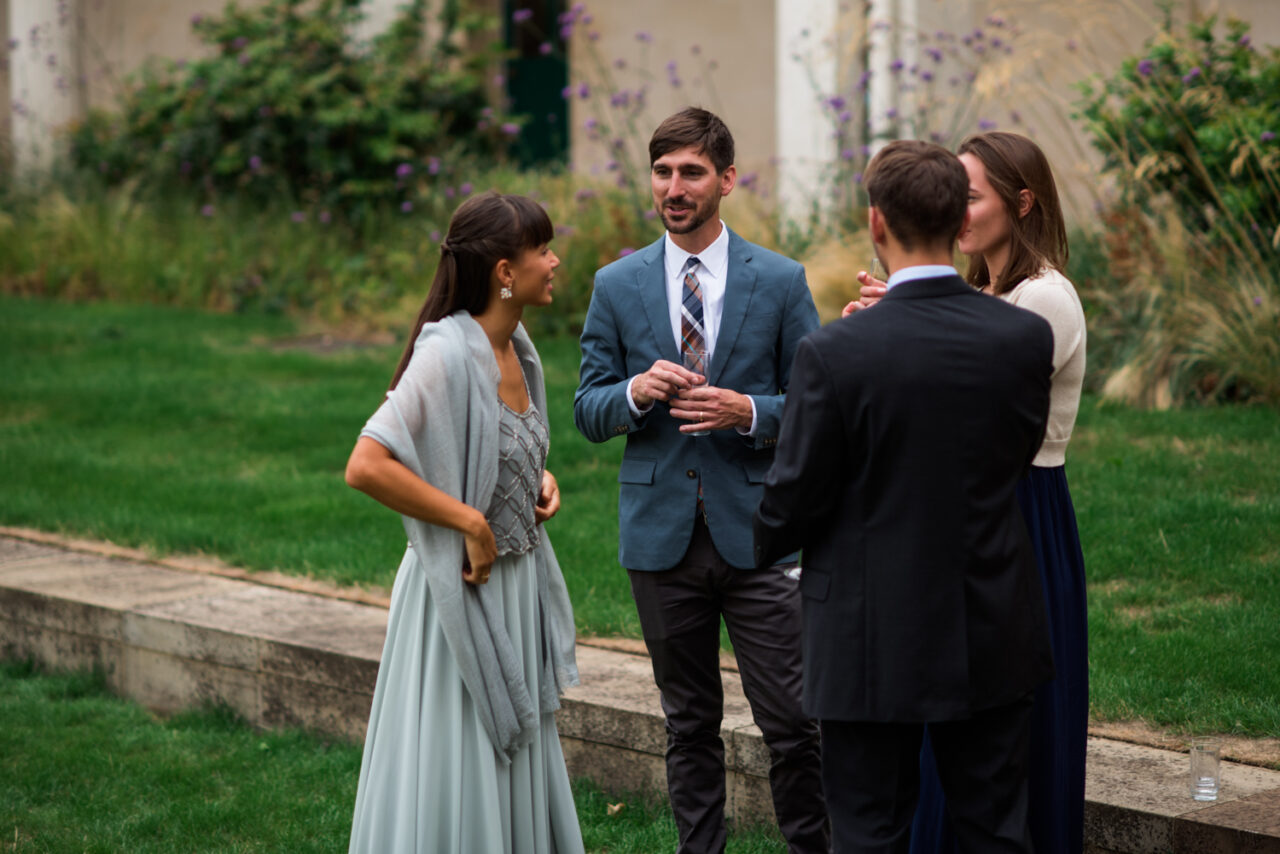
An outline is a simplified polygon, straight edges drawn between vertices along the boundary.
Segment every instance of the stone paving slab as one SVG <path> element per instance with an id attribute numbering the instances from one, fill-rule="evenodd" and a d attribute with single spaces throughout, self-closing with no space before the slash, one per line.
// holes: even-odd
<path id="1" fill-rule="evenodd" d="M 165 568 L 135 559 L 85 554 L 0 534 L 0 655 L 32 657 L 53 668 L 103 667 L 112 689 L 164 713 L 206 701 L 225 702 L 257 726 L 301 726 L 355 740 L 363 737 L 386 625 L 386 608 L 257 584 L 234 577 Z M 1211 854 L 1215 852 L 1280 852 L 1280 772 L 1224 761 L 1221 800 L 1199 805 L 1187 793 L 1187 754 L 1090 737 L 1086 793 L 1086 851 L 1092 854 Z M 583 683 L 566 694 L 557 720 L 571 774 L 589 776 L 613 790 L 665 789 L 665 728 L 647 657 L 579 643 L 578 660 Z M 726 701 L 723 730 L 729 774 L 727 810 L 732 817 L 768 821 L 772 813 L 767 782 L 768 757 L 734 671 L 722 671 Z"/>

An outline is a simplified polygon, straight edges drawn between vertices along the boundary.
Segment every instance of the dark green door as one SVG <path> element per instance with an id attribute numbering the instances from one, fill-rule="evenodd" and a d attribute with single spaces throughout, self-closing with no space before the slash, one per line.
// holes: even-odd
<path id="1" fill-rule="evenodd" d="M 566 162 L 568 154 L 568 104 L 561 94 L 568 81 L 566 46 L 561 39 L 559 17 L 565 10 L 564 0 L 503 0 L 506 42 L 514 55 L 507 65 L 506 88 L 514 113 L 529 117 L 515 147 L 516 158 L 525 166 Z"/>

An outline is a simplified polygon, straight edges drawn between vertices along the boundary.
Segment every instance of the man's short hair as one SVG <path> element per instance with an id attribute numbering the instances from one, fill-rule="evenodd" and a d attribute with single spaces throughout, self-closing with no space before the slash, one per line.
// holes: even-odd
<path id="1" fill-rule="evenodd" d="M 655 131 L 649 143 L 650 164 L 672 151 L 691 146 L 701 153 L 705 153 L 713 164 L 718 174 L 725 172 L 734 162 L 735 150 L 732 134 L 721 119 L 709 111 L 696 107 L 688 107 L 664 120 Z"/>
<path id="2" fill-rule="evenodd" d="M 879 210 L 887 226 L 904 249 L 911 251 L 920 246 L 927 247 L 950 246 L 961 230 L 968 204 L 969 184 L 966 170 L 958 157 L 939 145 L 916 140 L 898 140 L 889 143 L 874 156 L 865 173 L 864 184 L 871 205 Z"/>

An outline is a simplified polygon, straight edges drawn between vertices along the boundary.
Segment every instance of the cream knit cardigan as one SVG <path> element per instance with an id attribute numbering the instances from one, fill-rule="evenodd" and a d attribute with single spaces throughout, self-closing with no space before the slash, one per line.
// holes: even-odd
<path id="1" fill-rule="evenodd" d="M 1071 282 L 1058 270 L 1046 267 L 1035 276 L 1024 280 L 1002 296 L 1005 301 L 1038 314 L 1048 321 L 1052 329 L 1054 340 L 1049 417 L 1044 441 L 1032 463 L 1037 467 L 1051 467 L 1062 466 L 1078 410 L 1086 362 L 1086 325 L 1081 302 Z"/>

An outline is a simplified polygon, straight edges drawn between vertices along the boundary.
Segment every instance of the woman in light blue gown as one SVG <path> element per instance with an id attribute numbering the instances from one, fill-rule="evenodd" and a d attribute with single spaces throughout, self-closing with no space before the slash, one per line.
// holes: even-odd
<path id="1" fill-rule="evenodd" d="M 487 853 L 574 854 L 584 848 L 553 715 L 562 689 L 577 682 L 573 617 L 563 579 L 542 524 L 560 509 L 557 482 L 544 468 L 548 442 L 542 363 L 520 322 L 525 306 L 550 304 L 557 258 L 548 246 L 554 230 L 543 208 L 526 197 L 488 193 L 470 199 L 457 209 L 441 247 L 440 265 L 383 405 L 369 419 L 347 464 L 346 481 L 402 515 L 409 543 L 394 583 L 387 632 L 366 737 L 349 850 L 363 854 Z"/>

